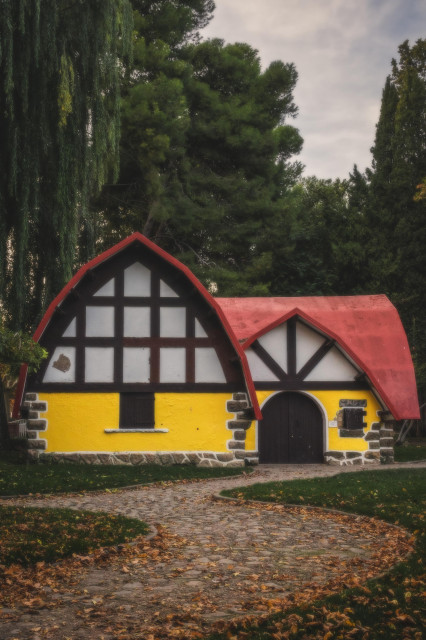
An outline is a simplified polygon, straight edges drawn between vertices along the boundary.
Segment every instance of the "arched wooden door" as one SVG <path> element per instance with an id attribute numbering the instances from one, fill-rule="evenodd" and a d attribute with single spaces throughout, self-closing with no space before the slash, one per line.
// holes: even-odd
<path id="1" fill-rule="evenodd" d="M 288 393 L 280 393 L 272 397 L 262 408 L 263 419 L 259 424 L 259 457 L 260 463 L 272 464 L 277 463 L 314 463 L 323 462 L 323 421 L 321 413 L 315 402 L 307 396 L 299 393 L 290 392 Z"/>

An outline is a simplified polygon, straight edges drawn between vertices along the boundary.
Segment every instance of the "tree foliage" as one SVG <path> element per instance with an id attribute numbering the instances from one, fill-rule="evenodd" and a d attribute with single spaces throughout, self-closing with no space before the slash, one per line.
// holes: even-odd
<path id="1" fill-rule="evenodd" d="M 372 149 L 373 159 L 372 171 L 368 172 L 370 200 L 367 210 L 367 220 L 372 231 L 372 241 L 376 246 L 376 250 L 371 252 L 372 285 L 387 293 L 397 306 L 408 334 L 417 372 L 418 382 L 421 388 L 426 389 L 426 345 L 424 339 L 426 324 L 424 317 L 424 302 L 426 295 L 426 228 L 424 222 L 426 214 L 426 202 L 417 189 L 426 173 L 426 40 L 419 39 L 412 47 L 406 40 L 399 48 L 399 60 L 392 60 L 392 72 L 387 80 L 383 94 L 380 118 L 377 126 L 375 143 Z"/>
<path id="2" fill-rule="evenodd" d="M 70 277 L 76 262 L 78 245 L 84 254 L 90 251 L 90 220 L 87 214 L 88 198 L 117 170 L 119 131 L 119 101 L 120 57 L 129 54 L 132 15 L 129 0 L 94 0 L 90 2 L 62 0 L 4 0 L 0 5 L 0 136 L 3 144 L 0 162 L 0 267 L 2 274 L 0 295 L 3 301 L 3 312 L 12 325 L 19 328 L 34 322 L 44 306 Z M 84 234 L 79 246 L 78 237 L 83 230 Z"/>
<path id="3" fill-rule="evenodd" d="M 37 343 L 33 341 L 29 335 L 23 333 L 10 330 L 0 324 L 0 448 L 7 446 L 9 440 L 8 425 L 8 421 L 9 409 L 8 405 L 9 389 L 13 388 L 20 366 L 24 363 L 28 364 L 29 371 L 36 371 L 47 356 L 47 351 Z"/>
<path id="4" fill-rule="evenodd" d="M 297 76 L 293 65 L 274 62 L 262 73 L 258 53 L 247 44 L 226 45 L 220 40 L 201 42 L 193 36 L 200 23 L 189 20 L 181 30 L 179 43 L 174 29 L 175 19 L 161 22 L 162 29 L 151 27 L 156 22 L 155 3 L 145 3 L 145 12 L 135 11 L 135 66 L 123 90 L 121 157 L 120 176 L 117 185 L 108 185 L 96 205 L 103 213 L 102 234 L 108 244 L 135 230 L 139 230 L 182 259 L 206 282 L 214 280 L 222 293 L 241 291 L 245 286 L 240 269 L 250 269 L 256 259 L 256 243 L 262 228 L 269 225 L 279 200 L 300 172 L 300 164 L 291 162 L 291 156 L 300 150 L 301 139 L 296 129 L 285 121 L 297 112 L 291 96 Z M 188 11 L 197 4 L 205 22 L 210 17 L 212 2 L 179 2 L 180 10 L 187 9 L 186 16 L 198 18 L 200 14 Z M 172 15 L 177 3 L 161 3 L 165 15 Z"/>

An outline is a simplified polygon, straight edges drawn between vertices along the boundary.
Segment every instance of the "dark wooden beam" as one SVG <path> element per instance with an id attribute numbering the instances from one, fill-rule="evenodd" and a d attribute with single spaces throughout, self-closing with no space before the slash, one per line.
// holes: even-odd
<path id="1" fill-rule="evenodd" d="M 287 373 L 280 366 L 272 357 L 260 344 L 257 340 L 250 346 L 256 354 L 272 372 L 276 375 L 279 380 L 286 380 L 288 377 Z"/>
<path id="2" fill-rule="evenodd" d="M 325 341 L 313 355 L 305 364 L 300 370 L 297 374 L 297 377 L 302 380 L 306 378 L 309 374 L 330 350 L 334 345 L 335 341 L 330 339 Z"/>
<path id="3" fill-rule="evenodd" d="M 294 376 L 296 373 L 296 318 L 292 316 L 287 322 L 287 349 L 288 371 L 288 376 Z"/>

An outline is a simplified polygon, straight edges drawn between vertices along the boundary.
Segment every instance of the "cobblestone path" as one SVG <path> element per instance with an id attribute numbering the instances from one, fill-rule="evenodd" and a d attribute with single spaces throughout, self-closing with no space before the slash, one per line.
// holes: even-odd
<path id="1" fill-rule="evenodd" d="M 0 640 L 55 638 L 59 640 L 132 638 L 151 640 L 168 637 L 203 637 L 215 623 L 243 616 L 261 614 L 272 610 L 291 593 L 336 582 L 345 575 L 358 576 L 362 580 L 378 572 L 377 553 L 388 559 L 379 568 L 386 571 L 396 557 L 385 550 L 396 537 L 404 538 L 402 533 L 380 522 L 361 517 L 340 515 L 308 509 L 258 505 L 245 505 L 213 500 L 211 495 L 227 488 L 274 480 L 333 475 L 350 470 L 322 465 L 297 466 L 260 466 L 253 474 L 234 478 L 153 486 L 105 493 L 13 500 L 14 504 L 67 507 L 119 513 L 144 520 L 159 531 L 157 536 L 98 563 L 79 564 L 78 569 L 52 586 L 38 585 L 36 595 L 40 600 L 40 608 L 19 604 L 0 609 Z M 399 541 L 401 554 L 407 553 L 409 546 Z"/>

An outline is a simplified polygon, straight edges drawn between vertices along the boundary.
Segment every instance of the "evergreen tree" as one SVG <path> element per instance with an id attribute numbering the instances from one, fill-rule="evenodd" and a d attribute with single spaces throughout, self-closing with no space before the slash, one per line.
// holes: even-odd
<path id="1" fill-rule="evenodd" d="M 14 327 L 30 326 L 40 315 L 45 305 L 71 276 L 76 261 L 79 233 L 84 227 L 86 239 L 90 236 L 90 220 L 86 215 L 89 196 L 117 171 L 119 132 L 119 84 L 121 69 L 119 57 L 129 54 L 132 16 L 129 0 L 94 0 L 90 2 L 62 0 L 3 0 L 0 4 L 0 136 L 2 147 L 0 162 L 0 256 L 2 313 Z"/>
<path id="2" fill-rule="evenodd" d="M 426 174 L 426 40 L 418 40 L 411 48 L 407 40 L 399 48 L 399 61 L 392 60 L 392 73 L 387 80 L 382 100 L 382 107 L 373 149 L 373 167 L 369 174 L 370 190 L 370 203 L 367 209 L 367 216 L 372 235 L 371 247 L 373 286 L 388 294 L 397 306 L 408 334 L 414 357 L 420 386 L 426 388 L 426 346 L 424 339 L 426 324 L 424 317 L 424 301 L 426 297 L 426 228 L 424 223 L 426 214 L 426 201 L 416 197 L 416 188 Z"/>
<path id="3" fill-rule="evenodd" d="M 118 185 L 107 186 L 98 205 L 104 216 L 103 234 L 109 241 L 139 229 L 184 261 L 206 282 L 214 281 L 222 295 L 230 292 L 241 293 L 247 290 L 249 277 L 242 275 L 242 271 L 255 269 L 256 260 L 264 260 L 257 250 L 257 242 L 261 232 L 270 225 L 281 197 L 300 173 L 301 167 L 289 158 L 301 148 L 301 139 L 296 129 L 284 121 L 297 112 L 292 101 L 292 92 L 297 76 L 293 66 L 275 62 L 262 73 L 257 52 L 245 44 L 225 45 L 219 40 L 169 47 L 165 41 L 149 40 L 145 17 L 135 15 L 138 34 L 135 47 L 136 73 L 132 73 L 123 102 L 123 135 L 121 145 L 121 171 Z M 257 292 L 265 292 L 263 284 Z M 182 36 L 188 40 L 188 31 Z"/>

